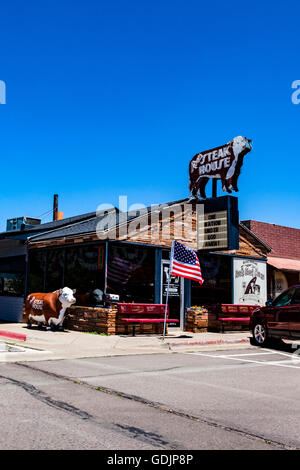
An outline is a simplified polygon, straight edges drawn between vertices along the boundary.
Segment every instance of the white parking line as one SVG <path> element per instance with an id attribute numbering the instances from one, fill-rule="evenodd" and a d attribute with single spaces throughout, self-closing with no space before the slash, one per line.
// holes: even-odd
<path id="1" fill-rule="evenodd" d="M 253 360 L 234 357 L 227 355 L 216 355 L 200 353 L 183 353 L 186 354 L 203 356 L 207 357 L 221 359 L 226 359 L 234 361 L 244 362 L 257 364 L 263 366 L 272 366 L 279 367 L 292 368 L 300 370 L 300 361 L 298 358 L 297 361 L 299 360 L 299 366 L 291 365 L 286 364 L 295 360 L 295 358 L 291 358 L 291 356 L 287 356 L 290 357 L 290 361 L 280 361 L 282 362 L 274 361 L 257 361 Z"/>
<path id="2" fill-rule="evenodd" d="M 267 349 L 264 350 L 269 351 L 270 351 L 274 353 L 275 354 L 281 355 L 284 356 L 291 358 L 291 354 L 285 353 L 280 351 L 276 351 Z"/>
<path id="3" fill-rule="evenodd" d="M 271 351 L 269 352 L 254 353 L 238 354 L 226 355 L 226 357 L 239 357 L 248 356 L 263 355 L 276 354 L 276 352 L 271 352 Z"/>

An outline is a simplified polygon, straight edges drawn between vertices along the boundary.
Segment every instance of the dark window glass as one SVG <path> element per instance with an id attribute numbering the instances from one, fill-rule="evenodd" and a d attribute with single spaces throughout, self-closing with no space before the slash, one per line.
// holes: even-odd
<path id="1" fill-rule="evenodd" d="M 1 271 L 0 276 L 0 295 L 7 296 L 16 296 L 23 297 L 24 295 L 24 285 L 25 277 L 24 273 L 2 273 Z"/>
<path id="2" fill-rule="evenodd" d="M 7 296 L 15 296 L 22 297 L 24 296 L 25 278 L 25 256 L 17 256 L 19 257 L 0 258 L 0 295 Z"/>
<path id="3" fill-rule="evenodd" d="M 201 286 L 197 281 L 192 281 L 191 298 L 191 305 L 210 305 L 218 303 L 231 303 L 232 294 L 231 289 L 231 257 L 208 255 L 199 255 L 199 259 L 202 275 L 204 282 Z"/>
<path id="4" fill-rule="evenodd" d="M 64 250 L 60 249 L 55 250 L 47 250 L 46 269 L 46 292 L 52 292 L 63 287 L 64 257 Z"/>
<path id="5" fill-rule="evenodd" d="M 288 290 L 279 295 L 273 302 L 272 306 L 278 307 L 290 305 L 291 301 L 292 298 L 295 292 L 295 288 L 292 288 Z"/>
<path id="6" fill-rule="evenodd" d="M 28 290 L 27 294 L 37 292 L 44 292 L 44 277 L 45 267 L 46 255 L 46 251 L 38 250 L 29 250 L 29 269 L 28 286 Z"/>
<path id="7" fill-rule="evenodd" d="M 300 290 L 298 287 L 295 292 L 293 297 L 291 301 L 291 305 L 300 305 Z"/>
<path id="8" fill-rule="evenodd" d="M 87 246 L 75 247 L 71 247 L 66 249 L 64 281 L 65 286 L 76 289 L 77 304 L 86 305 L 97 303 L 97 296 L 104 292 L 105 264 L 105 245 L 85 245 Z M 97 295 L 92 295 L 92 293 L 96 293 Z"/>
<path id="9" fill-rule="evenodd" d="M 170 250 L 162 250 L 162 259 L 167 260 L 171 259 L 170 258 Z"/>
<path id="10" fill-rule="evenodd" d="M 119 245 L 113 244 L 109 246 L 107 274 L 107 289 L 108 293 L 114 293 L 120 295 L 120 300 L 126 302 L 147 303 L 154 303 L 155 295 L 155 249 L 150 247 L 140 247 L 127 244 Z"/>

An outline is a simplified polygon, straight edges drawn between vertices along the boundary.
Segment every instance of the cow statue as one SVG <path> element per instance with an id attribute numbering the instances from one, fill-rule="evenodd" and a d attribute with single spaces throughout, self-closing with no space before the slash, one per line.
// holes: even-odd
<path id="1" fill-rule="evenodd" d="M 233 139 L 225 145 L 195 155 L 190 162 L 189 171 L 189 187 L 192 198 L 196 198 L 199 192 L 202 199 L 206 199 L 205 187 L 209 179 L 221 179 L 222 185 L 222 190 L 227 192 L 238 191 L 237 185 L 237 181 L 240 174 L 244 156 L 251 151 L 252 147 L 251 141 L 245 137 L 239 136 Z"/>
<path id="2" fill-rule="evenodd" d="M 66 287 L 50 293 L 32 293 L 26 298 L 25 305 L 25 311 L 24 313 L 27 317 L 27 327 L 31 329 L 32 320 L 38 323 L 39 326 L 45 324 L 47 329 L 55 329 L 56 326 L 62 329 L 62 327 L 65 315 L 66 309 L 76 302 L 74 295 L 77 289 L 73 290 L 67 287 Z"/>

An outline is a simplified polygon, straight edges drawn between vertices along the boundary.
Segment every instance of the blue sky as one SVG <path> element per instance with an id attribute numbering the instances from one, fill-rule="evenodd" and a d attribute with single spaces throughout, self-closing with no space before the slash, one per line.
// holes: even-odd
<path id="1" fill-rule="evenodd" d="M 100 203 L 118 204 L 118 195 L 128 195 L 128 204 L 141 203 L 149 205 L 188 197 L 188 163 L 197 152 L 221 145 L 240 134 L 253 139 L 253 151 L 246 156 L 239 182 L 239 206 L 241 219 L 253 219 L 300 228 L 300 193 L 299 186 L 300 164 L 300 106 L 292 103 L 292 81 L 300 79 L 299 44 L 299 3 L 295 1 L 278 2 L 254 1 L 131 1 L 16 1 L 1 5 L 0 28 L 0 80 L 5 81 L 7 89 L 6 105 L 0 105 L 1 144 L 0 230 L 4 230 L 6 218 L 25 215 L 37 217 L 52 209 L 53 194 L 58 192 L 60 209 L 64 211 L 65 217 L 95 210 Z M 43 221 L 51 220 L 51 214 L 44 217 Z"/>

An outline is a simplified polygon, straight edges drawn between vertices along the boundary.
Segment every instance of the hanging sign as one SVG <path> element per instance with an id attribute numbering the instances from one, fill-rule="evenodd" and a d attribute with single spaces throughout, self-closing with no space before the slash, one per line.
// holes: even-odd
<path id="1" fill-rule="evenodd" d="M 239 222 L 238 211 L 238 202 L 236 197 L 228 196 L 224 196 L 219 198 L 207 200 L 197 204 L 197 250 L 207 251 L 222 250 L 235 250 L 239 248 L 239 230 L 238 226 Z"/>

